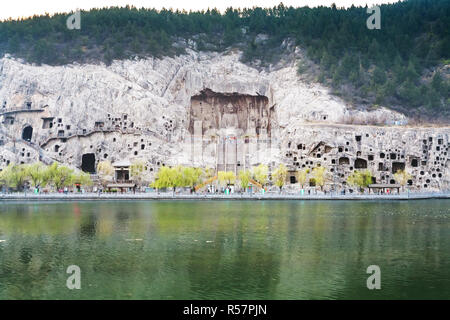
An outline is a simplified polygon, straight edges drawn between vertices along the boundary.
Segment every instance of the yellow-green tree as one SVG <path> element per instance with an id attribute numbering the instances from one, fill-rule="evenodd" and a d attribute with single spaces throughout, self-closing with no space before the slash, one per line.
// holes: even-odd
<path id="1" fill-rule="evenodd" d="M 347 179 L 347 183 L 351 186 L 353 186 L 357 187 L 362 191 L 369 186 L 372 182 L 372 173 L 368 170 L 363 170 L 361 171 L 356 171 L 351 174 Z"/>
<path id="2" fill-rule="evenodd" d="M 93 183 L 89 173 L 79 171 L 72 174 L 71 181 L 72 184 L 79 184 L 83 186 L 91 186 Z"/>
<path id="3" fill-rule="evenodd" d="M 26 165 L 22 164 L 16 165 L 18 164 L 10 163 L 1 173 L 1 180 L 4 181 L 5 185 L 11 188 L 17 188 L 18 190 L 22 190 L 25 185 L 27 181 L 27 174 Z"/>
<path id="4" fill-rule="evenodd" d="M 305 184 L 308 180 L 308 176 L 310 172 L 311 171 L 307 168 L 304 168 L 296 172 L 296 177 L 302 188 L 303 189 Z"/>
<path id="5" fill-rule="evenodd" d="M 97 173 L 100 181 L 103 186 L 105 187 L 108 182 L 113 180 L 114 171 L 114 167 L 112 165 L 110 161 L 106 160 L 107 161 L 100 161 L 97 165 Z"/>
<path id="6" fill-rule="evenodd" d="M 132 179 L 136 184 L 140 186 L 142 182 L 143 176 L 145 169 L 145 163 L 143 160 L 139 159 L 138 159 L 134 161 L 133 162 L 130 166 L 130 174 Z"/>
<path id="7" fill-rule="evenodd" d="M 393 175 L 396 182 L 401 185 L 403 190 L 404 190 L 404 186 L 408 183 L 408 180 L 410 180 L 412 176 L 407 172 L 404 170 L 399 170 Z"/>
<path id="8" fill-rule="evenodd" d="M 312 175 L 315 181 L 316 186 L 319 186 L 323 192 L 323 188 L 325 184 L 328 180 L 328 175 L 327 171 L 325 167 L 317 167 L 312 170 Z"/>
<path id="9" fill-rule="evenodd" d="M 172 188 L 174 193 L 175 191 L 177 186 L 180 186 L 181 176 L 179 167 L 170 168 L 165 166 L 162 166 L 159 170 L 157 174 L 156 179 L 152 184 L 151 186 L 155 188 L 160 189 Z"/>
<path id="10" fill-rule="evenodd" d="M 238 176 L 238 180 L 240 181 L 240 185 L 243 190 L 245 190 L 248 188 L 251 177 L 251 172 L 247 170 L 240 170 Z"/>
<path id="11" fill-rule="evenodd" d="M 280 193 L 286 181 L 287 177 L 288 171 L 285 165 L 284 164 L 280 164 L 278 168 L 272 173 L 272 180 L 274 181 L 275 185 L 279 187 L 280 191 Z"/>
<path id="12" fill-rule="evenodd" d="M 45 187 L 49 180 L 49 170 L 47 166 L 40 162 L 37 162 L 32 164 L 26 165 L 26 174 L 30 181 L 32 186 L 35 188 Z"/>
<path id="13" fill-rule="evenodd" d="M 7 186 L 6 178 L 4 170 L 0 171 L 0 187 Z"/>
<path id="14" fill-rule="evenodd" d="M 263 186 L 267 184 L 268 180 L 268 166 L 263 164 L 261 164 L 253 168 L 252 173 L 253 179 L 259 183 Z"/>
<path id="15" fill-rule="evenodd" d="M 205 180 L 207 180 L 214 177 L 215 175 L 215 171 L 214 169 L 210 167 L 206 167 L 203 171 L 203 175 Z"/>
<path id="16" fill-rule="evenodd" d="M 10 183 L 11 168 L 12 164 L 9 164 L 8 166 L 1 171 L 0 172 L 0 186 L 2 186 L 9 187 Z"/>
<path id="17" fill-rule="evenodd" d="M 183 186 L 186 186 L 191 188 L 191 190 L 194 190 L 195 185 L 201 183 L 202 179 L 202 177 L 204 174 L 203 170 L 200 168 L 186 167 L 182 167 L 181 170 L 183 182 L 182 181 Z"/>
<path id="18" fill-rule="evenodd" d="M 224 185 L 228 187 L 230 185 L 234 184 L 236 179 L 234 172 L 230 171 L 219 171 L 218 174 L 218 180 L 221 185 Z"/>

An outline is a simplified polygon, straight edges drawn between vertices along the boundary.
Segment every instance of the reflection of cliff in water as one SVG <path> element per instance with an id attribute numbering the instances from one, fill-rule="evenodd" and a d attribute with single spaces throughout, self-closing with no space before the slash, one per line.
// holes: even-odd
<path id="1" fill-rule="evenodd" d="M 187 201 L 81 202 L 77 204 L 80 219 L 70 213 L 72 202 L 33 205 L 33 209 L 23 215 L 24 204 L 8 203 L 0 207 L 0 239 L 7 240 L 0 243 L 0 299 L 24 298 L 71 299 L 75 293 L 65 288 L 67 266 L 74 264 L 80 265 L 86 286 L 75 294 L 81 299 L 326 299 L 368 299 L 372 298 L 395 299 L 412 299 L 447 298 L 449 294 L 449 268 L 450 254 L 446 245 L 449 241 L 450 214 L 448 200 L 378 201 Z M 366 270 L 369 265 L 381 266 L 382 290 L 367 290 L 366 283 L 368 276 Z M 84 236 L 79 236 L 81 228 Z"/>

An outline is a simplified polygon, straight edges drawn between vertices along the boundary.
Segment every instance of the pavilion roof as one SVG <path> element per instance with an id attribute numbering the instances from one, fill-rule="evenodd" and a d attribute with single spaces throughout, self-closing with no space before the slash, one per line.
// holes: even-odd
<path id="1" fill-rule="evenodd" d="M 115 167 L 129 167 L 131 164 L 129 160 L 122 160 L 115 162 L 112 164 L 114 168 Z"/>

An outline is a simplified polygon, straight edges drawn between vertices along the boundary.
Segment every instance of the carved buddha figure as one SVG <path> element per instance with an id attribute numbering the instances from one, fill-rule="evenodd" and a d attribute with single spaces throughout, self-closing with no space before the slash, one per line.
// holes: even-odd
<path id="1" fill-rule="evenodd" d="M 268 127 L 268 113 L 266 109 L 264 109 L 263 114 L 263 116 L 261 120 L 261 129 L 266 130 Z"/>
<path id="2" fill-rule="evenodd" d="M 239 127 L 238 118 L 236 111 L 234 107 L 231 103 L 227 103 L 229 104 L 224 108 L 224 114 L 222 115 L 221 124 L 220 128 L 225 128 L 223 129 L 230 128 L 235 128 L 237 129 Z"/>

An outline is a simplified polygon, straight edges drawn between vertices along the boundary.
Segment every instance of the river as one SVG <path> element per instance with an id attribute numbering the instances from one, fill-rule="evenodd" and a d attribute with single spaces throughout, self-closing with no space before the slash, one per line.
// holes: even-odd
<path id="1" fill-rule="evenodd" d="M 0 202 L 0 299 L 446 299 L 450 298 L 450 200 L 372 201 L 181 201 L 106 201 Z M 366 283 L 368 277 L 367 268 L 372 265 L 379 266 L 381 289 L 368 290 Z M 66 282 L 71 275 L 66 272 L 70 265 L 79 266 L 81 289 L 67 289 Z"/>

